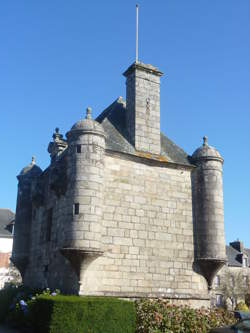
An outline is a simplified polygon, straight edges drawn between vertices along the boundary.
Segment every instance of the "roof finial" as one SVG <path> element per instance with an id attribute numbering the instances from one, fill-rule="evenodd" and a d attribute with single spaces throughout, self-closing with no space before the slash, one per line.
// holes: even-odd
<path id="1" fill-rule="evenodd" d="M 33 155 L 32 158 L 31 164 L 35 164 L 35 157 Z"/>
<path id="2" fill-rule="evenodd" d="M 207 138 L 208 140 L 207 136 L 204 136 L 203 139 L 203 146 L 207 146 L 208 145 L 207 142 Z"/>
<path id="3" fill-rule="evenodd" d="M 136 5 L 136 64 L 138 61 L 138 11 L 139 7 L 137 3 Z"/>
<path id="4" fill-rule="evenodd" d="M 55 129 L 55 133 L 58 134 L 59 132 L 59 128 L 57 126 Z"/>
<path id="5" fill-rule="evenodd" d="M 92 110 L 89 106 L 88 108 L 87 106 L 85 119 L 92 119 L 91 114 Z"/>

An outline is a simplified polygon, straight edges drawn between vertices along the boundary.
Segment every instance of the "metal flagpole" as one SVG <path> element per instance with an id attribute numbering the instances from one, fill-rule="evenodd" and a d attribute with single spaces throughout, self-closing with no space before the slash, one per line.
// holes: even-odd
<path id="1" fill-rule="evenodd" d="M 136 5 L 136 64 L 138 61 L 138 7 L 139 7 L 137 3 Z"/>

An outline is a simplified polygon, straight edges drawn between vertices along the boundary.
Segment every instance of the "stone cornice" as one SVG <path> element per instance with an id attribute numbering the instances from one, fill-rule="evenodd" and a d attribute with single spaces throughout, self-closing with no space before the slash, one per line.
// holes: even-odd
<path id="1" fill-rule="evenodd" d="M 134 154 L 122 152 L 106 149 L 105 152 L 107 156 L 111 156 L 118 157 L 123 159 L 145 164 L 152 166 L 154 166 L 170 168 L 179 169 L 192 170 L 197 167 L 192 165 L 187 165 L 179 163 L 172 162 L 168 160 L 165 156 L 161 155 L 154 155 L 149 153 L 137 152 Z"/>

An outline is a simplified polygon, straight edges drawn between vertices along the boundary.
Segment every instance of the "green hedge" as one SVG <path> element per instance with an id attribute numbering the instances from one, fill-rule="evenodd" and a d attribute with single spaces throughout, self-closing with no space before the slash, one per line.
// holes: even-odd
<path id="1" fill-rule="evenodd" d="M 5 320 L 9 311 L 11 304 L 18 291 L 17 288 L 10 286 L 10 287 L 0 290 L 0 323 L 3 323 Z"/>
<path id="2" fill-rule="evenodd" d="M 108 333 L 135 333 L 136 317 L 134 302 L 131 302 L 110 297 L 90 297 L 60 296 L 39 296 L 34 304 L 32 308 L 32 314 L 34 331 L 38 333 Z"/>

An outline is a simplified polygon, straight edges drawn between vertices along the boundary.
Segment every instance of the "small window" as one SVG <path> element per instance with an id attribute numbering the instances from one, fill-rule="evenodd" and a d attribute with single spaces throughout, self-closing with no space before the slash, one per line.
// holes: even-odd
<path id="1" fill-rule="evenodd" d="M 79 203 L 75 203 L 74 206 L 74 213 L 75 215 L 79 215 Z"/>
<path id="2" fill-rule="evenodd" d="M 243 267 L 248 267 L 248 260 L 245 256 L 245 258 L 243 258 Z"/>
<path id="3" fill-rule="evenodd" d="M 220 277 L 217 275 L 216 274 L 214 281 L 214 283 L 215 287 L 221 286 L 220 285 Z"/>
<path id="4" fill-rule="evenodd" d="M 243 276 L 243 286 L 246 287 L 247 287 L 248 283 L 248 276 Z"/>
<path id="5" fill-rule="evenodd" d="M 216 306 L 222 306 L 223 304 L 223 299 L 221 294 L 216 294 Z"/>
<path id="6" fill-rule="evenodd" d="M 77 153 L 81 153 L 81 145 L 77 145 Z"/>
<path id="7" fill-rule="evenodd" d="M 52 226 L 53 212 L 53 208 L 50 208 L 47 212 L 47 219 L 46 234 L 46 240 L 47 242 L 51 240 L 51 232 Z"/>
<path id="8" fill-rule="evenodd" d="M 44 273 L 47 273 L 48 271 L 48 265 L 45 265 L 44 268 Z"/>

